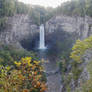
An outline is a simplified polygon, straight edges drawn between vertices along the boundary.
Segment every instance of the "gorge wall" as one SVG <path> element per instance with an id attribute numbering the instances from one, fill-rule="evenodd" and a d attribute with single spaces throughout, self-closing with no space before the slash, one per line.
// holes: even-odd
<path id="1" fill-rule="evenodd" d="M 38 33 L 39 31 L 39 30 L 36 25 L 32 23 L 31 19 L 29 19 L 28 15 L 16 15 L 12 17 L 8 17 L 6 28 L 3 30 L 1 30 L 0 35 L 0 41 L 5 43 L 6 44 L 11 44 L 9 43 L 14 44 L 17 46 L 21 47 L 20 42 L 23 40 L 25 40 L 29 38 L 31 39 L 32 38 L 33 40 L 34 35 Z"/>
<path id="2" fill-rule="evenodd" d="M 92 18 L 91 18 L 87 16 L 83 17 L 75 16 L 77 17 L 72 16 L 72 17 L 64 15 L 60 15 L 62 16 L 56 16 L 49 20 L 46 24 L 46 30 L 49 30 L 45 32 L 48 34 L 48 33 L 52 33 L 59 30 L 62 30 L 69 33 L 74 33 L 77 35 L 75 36 L 81 39 L 83 39 L 87 37 L 92 34 Z"/>
<path id="3" fill-rule="evenodd" d="M 55 16 L 45 23 L 45 28 L 46 44 L 49 45 L 52 50 L 51 51 L 55 50 L 53 51 L 55 52 L 51 52 L 48 54 L 53 56 L 48 56 L 52 58 L 53 59 L 49 59 L 49 65 L 47 62 L 45 65 L 45 69 L 47 74 L 51 74 L 52 72 L 52 75 L 48 76 L 47 79 L 49 81 L 48 84 L 50 87 L 48 91 L 49 92 L 55 92 L 53 91 L 57 90 L 57 92 L 62 89 L 61 85 L 61 81 L 63 81 L 60 79 L 61 77 L 60 73 L 58 71 L 57 63 L 58 62 L 54 61 L 56 59 L 56 53 L 57 53 L 62 50 L 62 41 L 64 44 L 63 50 L 64 48 L 67 52 L 66 47 L 71 48 L 73 44 L 70 44 L 73 42 L 68 42 L 70 43 L 66 44 L 65 41 L 71 41 L 75 42 L 75 40 L 79 38 L 79 39 L 83 39 L 91 35 L 92 35 L 92 18 L 88 17 L 89 16 L 81 17 L 72 17 L 64 15 L 58 15 L 60 16 Z M 2 30 L 0 33 L 0 42 L 4 42 L 6 44 L 13 44 L 17 46 L 19 48 L 23 47 L 24 48 L 30 50 L 39 43 L 39 27 L 37 25 L 33 24 L 31 19 L 30 19 L 28 15 L 16 15 L 12 17 L 9 17 L 7 21 L 6 29 Z M 84 72 L 81 76 L 86 74 L 87 72 L 87 70 L 85 74 Z M 58 49 L 57 51 L 56 47 L 57 45 Z M 57 84 L 59 85 L 55 86 L 57 82 Z M 53 64 L 53 60 L 54 62 Z M 53 83 L 54 81 L 54 85 Z M 52 55 L 53 54 L 55 55 Z M 58 80 L 59 79 L 61 80 Z"/>
<path id="4" fill-rule="evenodd" d="M 79 38 L 82 39 L 86 38 L 87 37 L 92 34 L 92 19 L 90 17 L 86 16 L 85 18 L 81 17 L 73 17 L 61 15 L 57 16 L 56 16 L 52 18 L 48 21 L 45 23 L 46 35 L 46 39 L 48 42 L 48 37 L 55 33 L 56 34 L 55 32 L 59 32 L 63 31 L 70 34 L 74 35 L 75 39 Z M 33 24 L 31 19 L 30 19 L 28 15 L 16 15 L 12 17 L 9 17 L 8 19 L 6 29 L 5 29 L 0 32 L 0 41 L 6 43 L 6 44 L 13 43 L 19 43 L 24 40 L 29 39 L 34 40 L 36 38 L 38 40 L 39 40 L 38 36 L 39 38 L 38 32 L 39 34 L 39 27 L 37 25 Z"/>

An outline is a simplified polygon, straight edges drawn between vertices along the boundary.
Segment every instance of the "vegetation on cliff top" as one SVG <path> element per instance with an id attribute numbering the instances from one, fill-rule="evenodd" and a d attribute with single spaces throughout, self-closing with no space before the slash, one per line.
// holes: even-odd
<path id="1" fill-rule="evenodd" d="M 68 1 L 64 3 L 62 3 L 60 7 L 59 5 L 58 7 L 54 9 L 50 7 L 46 8 L 42 7 L 43 6 L 38 6 L 28 5 L 21 2 L 18 2 L 18 0 L 0 0 L 0 30 L 2 26 L 3 29 L 6 22 L 6 17 L 12 16 L 16 14 L 28 14 L 33 22 L 34 23 L 38 25 L 39 25 L 46 22 L 48 20 L 52 17 L 56 15 L 62 14 L 72 16 L 74 15 L 79 16 L 86 16 L 84 15 L 92 16 L 92 0 L 74 0 Z"/>
<path id="2" fill-rule="evenodd" d="M 63 14 L 73 16 L 73 15 L 78 16 L 83 16 L 87 15 L 92 17 L 92 10 L 91 12 L 92 8 L 92 0 L 70 0 L 72 1 L 68 1 L 66 2 L 61 4 L 61 6 L 57 7 L 55 11 L 56 11 L 57 14 Z"/>
<path id="3" fill-rule="evenodd" d="M 6 17 L 13 16 L 16 14 L 28 14 L 33 22 L 34 23 L 38 25 L 40 25 L 40 24 L 45 22 L 49 19 L 51 18 L 52 14 L 51 13 L 53 9 L 54 8 L 45 8 L 41 6 L 37 6 L 36 4 L 36 6 L 24 4 L 25 3 L 20 2 L 17 0 L 0 0 L 0 29 L 2 26 L 2 29 L 5 24 L 7 20 L 6 21 Z"/>

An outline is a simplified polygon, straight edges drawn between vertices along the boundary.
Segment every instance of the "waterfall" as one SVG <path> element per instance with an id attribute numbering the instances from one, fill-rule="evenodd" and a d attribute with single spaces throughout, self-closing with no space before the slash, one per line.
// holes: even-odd
<path id="1" fill-rule="evenodd" d="M 40 27 L 40 42 L 39 49 L 46 49 L 45 44 L 45 34 L 44 30 L 44 26 L 43 23 Z"/>

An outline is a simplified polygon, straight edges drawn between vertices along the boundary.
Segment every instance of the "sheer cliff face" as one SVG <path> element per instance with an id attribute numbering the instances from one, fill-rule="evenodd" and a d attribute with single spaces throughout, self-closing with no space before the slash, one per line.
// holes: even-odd
<path id="1" fill-rule="evenodd" d="M 57 16 L 55 17 L 54 17 L 47 22 L 46 25 L 46 30 L 49 30 L 45 33 L 49 34 L 47 33 L 52 33 L 56 31 L 61 30 L 62 32 L 62 30 L 69 33 L 75 33 L 77 38 L 83 39 L 87 37 L 92 34 L 92 19 L 90 17 L 86 16 L 85 18 L 81 17 L 76 17 L 62 16 Z"/>
<path id="2" fill-rule="evenodd" d="M 30 20 L 28 16 L 29 15 L 16 15 L 12 17 L 9 17 L 8 19 L 6 29 L 1 31 L 0 36 L 0 41 L 6 43 L 6 44 L 13 43 L 17 43 L 23 39 L 25 39 L 29 37 L 30 35 L 30 37 L 36 33 L 38 33 L 39 30 L 38 30 L 36 25 L 32 24 L 31 18 Z"/>
<path id="3" fill-rule="evenodd" d="M 58 36 L 58 32 L 62 32 L 63 31 L 67 33 L 72 34 L 74 38 L 75 36 L 76 40 L 78 38 L 83 39 L 87 37 L 92 34 L 92 20 L 91 18 L 86 16 L 85 18 L 79 17 L 74 17 L 64 16 L 60 15 L 62 16 L 56 16 L 52 18 L 48 21 L 46 22 L 45 27 L 46 31 L 45 29 L 46 33 L 46 40 L 48 40 L 50 36 L 54 34 L 54 37 L 56 33 L 55 33 L 56 31 Z M 32 39 L 36 38 L 38 40 L 40 39 L 35 37 L 35 33 L 37 37 L 37 34 L 39 38 L 39 28 L 36 25 L 32 23 L 31 19 L 29 19 L 28 15 L 16 15 L 12 17 L 10 17 L 8 18 L 7 25 L 6 29 L 1 31 L 0 34 L 0 41 L 8 44 L 11 43 L 18 43 L 22 40 L 32 38 Z"/>

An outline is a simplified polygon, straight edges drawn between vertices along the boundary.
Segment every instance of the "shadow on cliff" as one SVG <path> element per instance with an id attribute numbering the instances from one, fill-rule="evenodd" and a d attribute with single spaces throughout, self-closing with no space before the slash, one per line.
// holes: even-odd
<path id="1" fill-rule="evenodd" d="M 28 36 L 28 37 L 20 41 L 21 44 L 23 48 L 29 51 L 33 51 L 37 49 L 39 45 L 39 33 L 36 33 L 36 34 Z"/>
<path id="2" fill-rule="evenodd" d="M 46 40 L 45 43 L 46 41 L 47 50 L 43 51 L 45 52 L 39 50 L 38 47 L 39 49 L 39 33 L 37 33 L 33 35 L 28 37 L 29 38 L 24 39 L 20 42 L 23 48 L 29 51 L 33 51 L 38 53 L 38 56 L 42 56 L 43 54 L 47 59 L 48 57 L 50 61 L 54 61 L 52 60 L 56 61 L 57 59 L 58 58 L 62 55 L 66 55 L 70 53 L 72 46 L 75 41 L 73 34 L 71 34 L 60 29 L 58 29 L 53 32 L 54 33 L 49 34 L 49 33 L 45 35 Z"/>
<path id="3" fill-rule="evenodd" d="M 73 45 L 74 41 L 75 43 L 74 35 L 70 33 L 64 31 L 60 29 L 55 30 L 52 34 L 47 34 L 46 37 L 46 43 L 48 48 L 47 55 L 50 56 L 48 57 L 52 59 L 52 61 L 58 58 L 63 55 L 67 55 L 68 56 L 67 54 L 69 54 Z"/>

